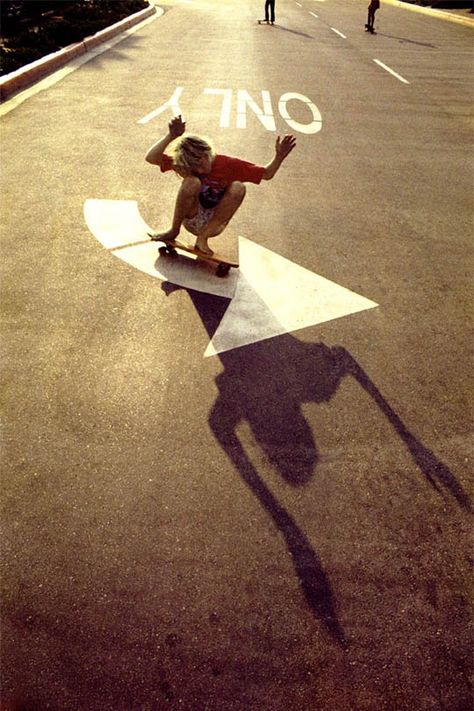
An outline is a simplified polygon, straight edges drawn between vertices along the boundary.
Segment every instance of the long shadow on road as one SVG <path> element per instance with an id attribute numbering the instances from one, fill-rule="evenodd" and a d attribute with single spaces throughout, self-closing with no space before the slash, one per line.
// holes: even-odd
<path id="1" fill-rule="evenodd" d="M 248 424 L 257 442 L 273 466 L 292 487 L 302 486 L 310 480 L 318 463 L 318 450 L 312 431 L 302 412 L 303 403 L 313 402 L 318 403 L 328 402 L 335 394 L 343 377 L 351 375 L 370 396 L 404 443 L 426 480 L 441 494 L 445 491 L 456 499 L 459 505 L 466 509 L 470 508 L 467 496 L 451 471 L 414 437 L 362 368 L 344 348 L 302 342 L 287 334 L 219 354 L 224 370 L 215 380 L 219 393 L 209 417 L 209 425 L 223 451 L 283 536 L 297 576 L 309 607 L 337 643 L 346 647 L 346 638 L 337 618 L 336 605 L 330 582 L 314 549 L 295 521 L 272 493 L 252 463 L 237 435 L 237 426 L 243 422 Z M 191 299 L 210 337 L 214 334 L 228 306 L 229 300 L 188 290 Z M 162 287 L 169 293 L 176 288 L 166 284 Z"/>

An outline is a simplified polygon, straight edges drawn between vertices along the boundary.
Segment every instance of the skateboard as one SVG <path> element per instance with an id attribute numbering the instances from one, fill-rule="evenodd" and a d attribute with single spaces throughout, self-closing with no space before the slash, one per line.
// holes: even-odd
<path id="1" fill-rule="evenodd" d="M 269 24 L 274 25 L 274 22 L 272 22 L 268 20 L 262 19 L 264 20 L 259 20 L 257 21 L 259 25 L 264 24 Z"/>
<path id="2" fill-rule="evenodd" d="M 238 268 L 240 264 L 214 252 L 213 254 L 207 254 L 185 243 L 175 240 L 159 240 L 150 235 L 153 241 L 163 242 L 163 246 L 159 247 L 159 253 L 164 256 L 169 256 L 173 257 L 177 256 L 177 250 L 197 256 L 198 258 L 217 265 L 216 274 L 219 277 L 226 277 L 231 268 Z"/>

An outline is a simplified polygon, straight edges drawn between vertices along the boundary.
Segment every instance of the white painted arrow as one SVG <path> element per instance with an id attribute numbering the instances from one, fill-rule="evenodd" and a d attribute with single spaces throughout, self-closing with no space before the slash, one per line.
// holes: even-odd
<path id="1" fill-rule="evenodd" d="M 240 270 L 232 270 L 224 280 L 215 276 L 215 268 L 199 260 L 194 262 L 187 256 L 174 259 L 158 256 L 156 243 L 149 240 L 148 234 L 152 229 L 142 220 L 136 201 L 104 200 L 87 200 L 83 208 L 87 225 L 96 238 L 115 255 L 132 266 L 150 275 L 183 287 L 225 297 L 232 300 L 204 355 L 213 355 L 276 336 L 376 307 L 376 303 L 302 267 L 243 237 L 239 237 L 239 252 Z"/>
<path id="2" fill-rule="evenodd" d="M 158 254 L 159 243 L 150 240 L 149 233 L 154 232 L 141 217 L 136 200 L 111 200 L 89 199 L 84 203 L 84 214 L 87 225 L 94 236 L 117 257 L 139 270 L 153 277 L 184 287 L 230 299 L 234 295 L 239 273 L 233 268 L 225 280 L 216 276 L 215 267 L 204 261 L 196 261 L 192 254 L 174 259 Z"/>
<path id="3" fill-rule="evenodd" d="M 376 303 L 302 267 L 247 239 L 239 237 L 240 274 L 235 295 L 204 355 L 209 356 L 255 342 L 376 307 Z"/>

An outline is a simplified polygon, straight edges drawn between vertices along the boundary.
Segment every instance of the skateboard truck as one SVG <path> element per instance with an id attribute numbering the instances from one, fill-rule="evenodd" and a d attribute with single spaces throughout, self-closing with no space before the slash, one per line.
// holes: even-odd
<path id="1" fill-rule="evenodd" d="M 231 268 L 238 268 L 239 263 L 230 260 L 223 256 L 216 253 L 208 254 L 196 248 L 177 240 L 161 240 L 152 234 L 149 235 L 153 241 L 162 242 L 164 246 L 160 246 L 158 251 L 163 256 L 176 257 L 178 254 L 178 250 L 194 255 L 200 259 L 217 265 L 216 274 L 219 278 L 227 276 Z"/>

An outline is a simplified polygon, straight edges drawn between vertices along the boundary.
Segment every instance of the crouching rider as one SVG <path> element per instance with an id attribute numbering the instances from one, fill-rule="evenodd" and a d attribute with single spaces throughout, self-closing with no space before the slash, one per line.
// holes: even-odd
<path id="1" fill-rule="evenodd" d="M 162 172 L 173 171 L 181 177 L 182 181 L 176 200 L 171 228 L 167 232 L 153 234 L 152 239 L 159 241 L 172 241 L 179 235 L 181 226 L 197 237 L 195 247 L 205 254 L 213 254 L 207 240 L 220 234 L 226 227 L 242 203 L 246 192 L 245 181 L 258 184 L 263 180 L 271 180 L 284 160 L 297 144 L 294 136 L 287 135 L 281 140 L 278 136 L 275 146 L 275 154 L 271 162 L 264 167 L 241 159 L 216 153 L 210 141 L 202 137 L 185 133 L 185 123 L 180 115 L 170 121 L 168 134 L 153 145 L 146 155 L 146 161 L 161 168 Z M 169 145 L 169 153 L 165 152 Z"/>

